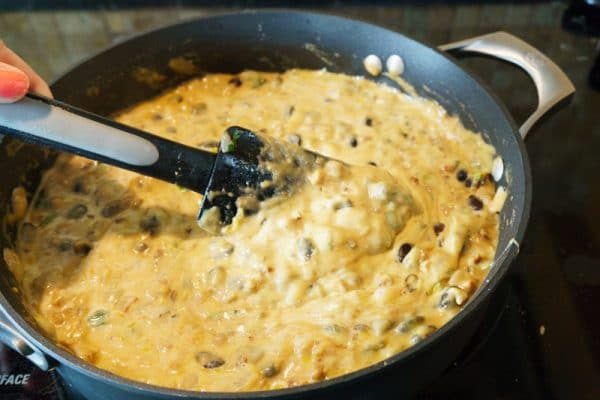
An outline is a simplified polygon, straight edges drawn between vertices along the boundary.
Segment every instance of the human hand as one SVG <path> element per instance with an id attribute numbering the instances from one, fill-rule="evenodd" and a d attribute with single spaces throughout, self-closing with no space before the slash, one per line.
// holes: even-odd
<path id="1" fill-rule="evenodd" d="M 52 97 L 51 91 L 45 82 L 27 63 L 11 50 L 0 40 L 0 103 L 10 103 L 18 100 L 25 95 L 29 90 L 45 96 Z"/>

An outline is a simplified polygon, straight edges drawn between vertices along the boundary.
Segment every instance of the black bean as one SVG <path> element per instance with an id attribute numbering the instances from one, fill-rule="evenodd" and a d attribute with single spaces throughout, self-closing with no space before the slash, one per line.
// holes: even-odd
<path id="1" fill-rule="evenodd" d="M 463 182 L 467 179 L 468 175 L 466 171 L 463 169 L 461 169 L 457 171 L 456 176 L 457 180 L 461 182 Z"/>
<path id="2" fill-rule="evenodd" d="M 70 209 L 67 214 L 67 217 L 71 219 L 78 219 L 82 217 L 87 214 L 88 208 L 83 204 L 77 204 Z"/>
<path id="3" fill-rule="evenodd" d="M 73 247 L 73 243 L 71 240 L 67 239 L 64 239 L 66 240 L 62 240 L 58 245 L 58 249 L 62 252 L 65 252 L 71 250 Z"/>
<path id="4" fill-rule="evenodd" d="M 311 240 L 307 238 L 304 238 L 299 241 L 298 246 L 298 254 L 300 258 L 304 261 L 309 261 L 311 258 L 313 254 L 315 249 L 313 244 Z"/>
<path id="5" fill-rule="evenodd" d="M 445 228 L 445 224 L 441 223 L 438 223 L 434 224 L 433 229 L 435 234 L 438 235 L 442 232 L 443 232 Z"/>
<path id="6" fill-rule="evenodd" d="M 477 197 L 473 195 L 470 195 L 468 199 L 468 202 L 472 209 L 475 210 L 481 210 L 483 207 L 483 201 Z"/>
<path id="7" fill-rule="evenodd" d="M 101 215 L 106 218 L 110 218 L 120 213 L 124 210 L 126 205 L 123 201 L 119 200 L 113 200 L 111 201 L 105 205 L 101 211 Z"/>
<path id="8" fill-rule="evenodd" d="M 472 185 L 472 180 L 469 178 L 467 178 L 464 182 L 465 186 L 468 188 L 470 188 Z"/>
<path id="9" fill-rule="evenodd" d="M 356 137 L 355 136 L 351 136 L 348 143 L 352 148 L 357 147 L 358 143 L 358 141 Z"/>
<path id="10" fill-rule="evenodd" d="M 366 117 L 365 120 L 365 125 L 370 127 L 372 126 L 373 122 L 372 118 L 368 117 Z"/>
<path id="11" fill-rule="evenodd" d="M 210 352 L 202 351 L 196 353 L 195 357 L 196 361 L 200 363 L 203 367 L 209 369 L 216 368 L 220 367 L 225 364 L 225 361 L 220 357 Z"/>
<path id="12" fill-rule="evenodd" d="M 244 216 L 250 216 L 255 215 L 258 211 L 258 209 L 247 208 L 243 208 L 242 211 Z"/>
<path id="13" fill-rule="evenodd" d="M 79 243 L 76 243 L 73 247 L 73 249 L 76 254 L 85 255 L 89 254 L 92 249 L 92 247 L 90 244 L 83 242 Z"/>
<path id="14" fill-rule="evenodd" d="M 273 365 L 269 365 L 261 370 L 262 377 L 263 376 L 269 378 L 274 376 L 279 372 L 277 368 Z"/>
<path id="15" fill-rule="evenodd" d="M 466 294 L 464 290 L 456 286 L 450 286 L 445 289 L 440 298 L 438 305 L 438 307 L 446 309 L 451 307 L 455 307 L 460 305 L 466 296 Z M 458 299 L 462 295 L 463 299 Z"/>
<path id="16" fill-rule="evenodd" d="M 236 87 L 240 87 L 242 85 L 242 81 L 238 76 L 234 76 L 227 82 L 230 84 Z"/>
<path id="17" fill-rule="evenodd" d="M 84 186 L 81 181 L 77 181 L 73 184 L 72 191 L 75 193 L 84 193 Z"/>
<path id="18" fill-rule="evenodd" d="M 183 97 L 180 95 L 176 95 L 172 98 L 178 103 L 184 102 L 183 101 Z"/>
<path id="19" fill-rule="evenodd" d="M 406 333 L 412 330 L 417 326 L 421 324 L 426 320 L 423 316 L 415 316 L 413 317 L 408 318 L 402 322 L 395 328 L 395 332 L 399 334 L 402 333 Z"/>
<path id="20" fill-rule="evenodd" d="M 444 292 L 440 298 L 440 303 L 439 301 L 438 307 L 443 308 L 447 308 L 455 304 L 453 300 L 449 294 L 447 293 L 449 292 Z"/>
<path id="21" fill-rule="evenodd" d="M 399 262 L 402 262 L 406 256 L 411 250 L 412 248 L 412 244 L 408 243 L 403 243 L 398 249 L 397 258 Z"/>
<path id="22" fill-rule="evenodd" d="M 293 165 L 296 167 L 300 167 L 302 164 L 302 162 L 298 157 L 294 156 L 292 157 Z"/>
<path id="23" fill-rule="evenodd" d="M 376 167 L 378 165 L 376 163 L 372 161 L 368 161 L 368 164 Z"/>
<path id="24" fill-rule="evenodd" d="M 160 222 L 159 218 L 155 215 L 150 215 L 143 218 L 140 223 L 140 227 L 145 231 L 149 232 L 152 234 L 156 234 L 158 231 L 160 227 Z"/>

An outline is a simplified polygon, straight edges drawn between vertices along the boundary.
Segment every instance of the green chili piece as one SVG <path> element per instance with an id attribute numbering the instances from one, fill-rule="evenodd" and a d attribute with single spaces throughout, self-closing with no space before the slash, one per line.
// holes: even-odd
<path id="1" fill-rule="evenodd" d="M 104 310 L 97 310 L 88 316 L 87 320 L 88 324 L 92 327 L 98 327 L 107 323 L 108 311 Z"/>

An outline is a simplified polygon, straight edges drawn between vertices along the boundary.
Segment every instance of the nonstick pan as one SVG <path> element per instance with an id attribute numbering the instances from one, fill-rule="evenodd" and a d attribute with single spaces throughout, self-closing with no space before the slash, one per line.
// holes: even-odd
<path id="1" fill-rule="evenodd" d="M 245 69 L 280 71 L 295 67 L 327 70 L 353 75 L 365 75 L 362 59 L 373 53 L 385 60 L 391 54 L 401 55 L 405 65 L 404 78 L 415 87 L 419 95 L 437 100 L 451 114 L 458 116 L 467 128 L 481 133 L 486 141 L 494 145 L 503 160 L 504 172 L 499 184 L 508 187 L 509 195 L 501 214 L 501 228 L 497 253 L 488 277 L 468 304 L 452 320 L 422 342 L 388 359 L 353 373 L 313 384 L 272 391 L 237 393 L 207 393 L 183 391 L 153 386 L 120 377 L 86 363 L 52 342 L 39 331 L 13 288 L 16 284 L 3 261 L 0 261 L 0 307 L 4 314 L 0 324 L 0 339 L 43 369 L 55 369 L 63 378 L 71 395 L 105 399 L 170 399 L 186 397 L 207 399 L 310 398 L 365 398 L 401 395 L 414 392 L 440 373 L 465 349 L 485 314 L 487 306 L 518 252 L 526 228 L 531 200 L 531 176 L 523 139 L 539 118 L 575 91 L 572 84 L 554 63 L 536 49 L 507 33 L 498 32 L 442 46 L 434 49 L 395 32 L 362 22 L 333 16 L 301 12 L 265 11 L 220 15 L 193 20 L 153 31 L 123 42 L 94 56 L 63 75 L 51 85 L 56 98 L 104 116 L 147 99 L 191 77 L 209 72 L 236 73 Z M 537 89 L 539 106 L 519 129 L 500 101 L 478 80 L 442 51 L 452 50 L 477 53 L 498 58 L 517 65 L 530 75 Z M 51 164 L 54 155 L 32 145 L 17 145 L 6 138 L 0 146 L 0 168 L 1 172 L 0 208 L 7 211 L 12 187 L 25 184 L 30 193 L 34 191 L 42 170 Z M 0 246 L 10 247 L 15 234 L 5 229 Z M 182 58 L 193 63 L 193 68 L 174 68 Z M 395 84 L 383 76 L 367 78 L 389 85 Z"/>

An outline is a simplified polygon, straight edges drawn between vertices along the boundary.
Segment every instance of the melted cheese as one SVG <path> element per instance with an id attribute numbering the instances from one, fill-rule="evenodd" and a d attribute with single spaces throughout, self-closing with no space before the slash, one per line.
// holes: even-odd
<path id="1" fill-rule="evenodd" d="M 212 149 L 226 126 L 237 125 L 302 146 L 353 165 L 330 162 L 311 172 L 304 188 L 294 195 L 249 217 L 239 216 L 223 236 L 209 236 L 194 222 L 200 195 L 157 180 L 73 156 L 62 155 L 46 174 L 21 224 L 16 250 L 5 249 L 5 258 L 20 283 L 23 295 L 41 327 L 59 344 L 94 365 L 132 379 L 163 386 L 204 391 L 243 391 L 289 387 L 335 377 L 364 367 L 394 355 L 428 335 L 454 316 L 482 281 L 494 256 L 498 233 L 498 216 L 488 208 L 496 190 L 488 178 L 495 150 L 436 104 L 363 79 L 320 71 L 292 70 L 282 74 L 247 71 L 235 76 L 215 73 L 193 81 L 122 113 L 116 120 L 192 146 Z"/>

